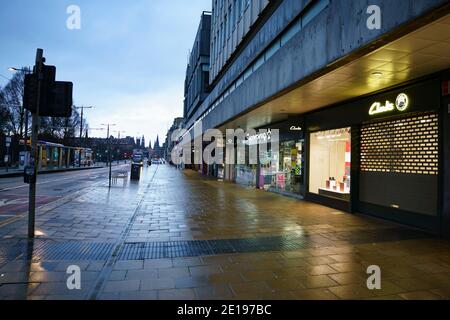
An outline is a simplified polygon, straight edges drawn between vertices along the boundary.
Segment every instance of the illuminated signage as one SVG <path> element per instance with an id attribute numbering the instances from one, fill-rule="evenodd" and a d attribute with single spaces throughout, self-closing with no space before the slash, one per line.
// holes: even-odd
<path id="1" fill-rule="evenodd" d="M 405 111 L 407 108 L 409 104 L 409 99 L 407 95 L 403 93 L 402 93 L 398 95 L 396 101 L 396 108 L 400 111 Z"/>
<path id="2" fill-rule="evenodd" d="M 396 99 L 395 104 L 387 100 L 383 106 L 380 102 L 374 102 L 371 107 L 369 111 L 369 115 L 374 115 L 393 111 L 396 109 L 399 111 L 403 112 L 404 111 L 408 108 L 409 104 L 409 99 L 407 95 L 403 93 L 402 93 L 398 95 Z"/>
<path id="3" fill-rule="evenodd" d="M 299 126 L 291 126 L 290 129 L 292 131 L 302 131 L 302 128 Z"/>
<path id="4" fill-rule="evenodd" d="M 263 132 L 255 135 L 249 136 L 247 136 L 248 144 L 254 144 L 260 142 L 265 142 L 271 139 L 271 129 L 269 129 L 265 132 Z"/>

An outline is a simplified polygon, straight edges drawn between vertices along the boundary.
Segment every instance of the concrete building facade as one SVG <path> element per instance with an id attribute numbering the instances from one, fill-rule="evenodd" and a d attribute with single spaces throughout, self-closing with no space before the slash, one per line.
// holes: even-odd
<path id="1" fill-rule="evenodd" d="M 293 195 L 346 211 L 368 214 L 411 225 L 442 235 L 450 236 L 450 202 L 447 176 L 450 170 L 449 137 L 444 134 L 449 127 L 448 88 L 450 61 L 450 3 L 445 0 L 376 0 L 313 0 L 225 1 L 213 1 L 210 70 L 210 92 L 198 108 L 186 117 L 185 126 L 193 138 L 195 124 L 201 122 L 203 129 L 280 129 L 280 150 L 278 154 L 267 153 L 270 166 L 235 165 L 224 167 L 223 178 L 254 187 Z"/>
<path id="2" fill-rule="evenodd" d="M 200 21 L 199 26 L 193 47 L 189 59 L 186 72 L 184 95 L 184 117 L 189 117 L 193 115 L 209 93 L 209 81 L 210 59 L 210 45 L 211 23 L 211 13 L 207 12 L 203 12 Z"/>

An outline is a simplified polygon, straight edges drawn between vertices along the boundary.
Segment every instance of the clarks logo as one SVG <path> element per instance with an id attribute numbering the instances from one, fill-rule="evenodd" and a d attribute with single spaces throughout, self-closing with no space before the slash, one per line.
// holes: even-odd
<path id="1" fill-rule="evenodd" d="M 395 105 L 388 100 L 386 101 L 384 105 L 383 105 L 379 102 L 374 102 L 371 107 L 369 111 L 369 115 L 374 115 L 393 111 L 396 109 L 395 108 L 399 111 L 403 112 L 404 111 L 408 108 L 409 104 L 409 99 L 407 95 L 403 93 L 402 93 L 397 96 L 395 103 Z"/>

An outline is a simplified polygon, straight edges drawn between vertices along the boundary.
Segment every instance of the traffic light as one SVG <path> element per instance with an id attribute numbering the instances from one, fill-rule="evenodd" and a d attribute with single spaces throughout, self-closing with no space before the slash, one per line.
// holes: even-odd
<path id="1" fill-rule="evenodd" d="M 73 83 L 69 82 L 55 81 L 50 91 L 50 103 L 46 105 L 45 104 L 43 109 L 40 108 L 39 116 L 58 117 L 70 117 L 72 113 L 72 99 Z"/>
<path id="2" fill-rule="evenodd" d="M 42 74 L 39 107 L 39 116 L 54 117 L 70 117 L 72 110 L 72 98 L 73 84 L 70 82 L 55 81 L 56 70 L 56 66 L 48 66 L 44 65 L 43 67 Z M 28 74 L 25 76 L 24 89 L 24 107 L 33 113 L 36 113 L 38 85 L 36 70 L 34 70 L 33 74 Z"/>

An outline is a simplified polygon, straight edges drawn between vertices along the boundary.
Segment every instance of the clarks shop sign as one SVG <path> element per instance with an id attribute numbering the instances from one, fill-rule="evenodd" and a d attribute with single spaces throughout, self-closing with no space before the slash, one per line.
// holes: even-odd
<path id="1" fill-rule="evenodd" d="M 386 100 L 384 104 L 380 102 L 374 102 L 371 106 L 369 110 L 369 115 L 375 115 L 387 113 L 391 112 L 395 110 L 402 112 L 407 110 L 410 102 L 409 101 L 409 96 L 404 93 L 400 93 L 397 97 L 394 103 L 388 100 Z"/>

